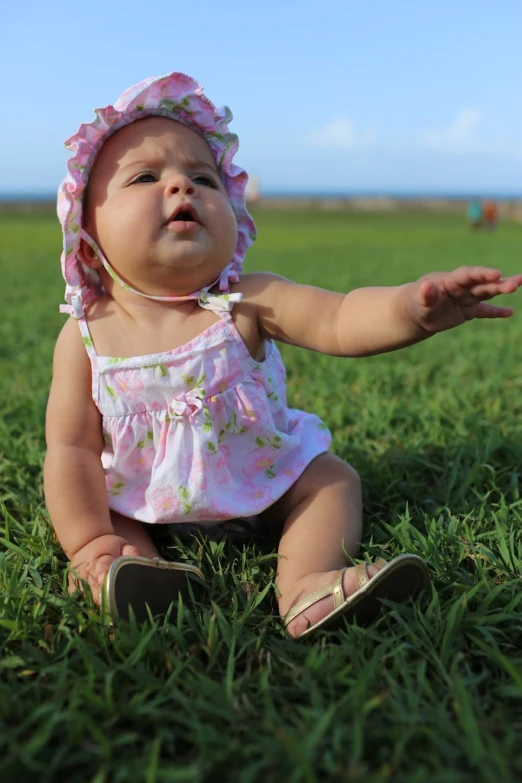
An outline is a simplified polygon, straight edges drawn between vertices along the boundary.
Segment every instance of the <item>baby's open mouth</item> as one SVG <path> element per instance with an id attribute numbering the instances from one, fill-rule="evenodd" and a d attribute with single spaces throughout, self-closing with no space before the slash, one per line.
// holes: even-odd
<path id="1" fill-rule="evenodd" d="M 192 206 L 188 205 L 180 205 L 173 213 L 169 219 L 168 223 L 179 222 L 188 222 L 199 223 L 199 219 L 196 210 Z"/>
<path id="2" fill-rule="evenodd" d="M 192 214 L 188 211 L 183 211 L 178 214 L 171 220 L 176 221 L 193 221 L 194 218 L 193 218 Z"/>

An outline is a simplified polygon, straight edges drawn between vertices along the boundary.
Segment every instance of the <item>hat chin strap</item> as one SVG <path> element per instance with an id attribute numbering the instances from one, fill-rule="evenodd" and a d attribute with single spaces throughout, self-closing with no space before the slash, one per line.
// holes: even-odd
<path id="1" fill-rule="evenodd" d="M 204 307 L 211 302 L 214 306 L 217 304 L 216 300 L 226 301 L 227 305 L 224 305 L 218 309 L 231 310 L 233 304 L 242 301 L 243 293 L 227 293 L 219 295 L 210 295 L 207 292 L 220 281 L 223 273 L 218 276 L 211 284 L 201 289 L 186 295 L 178 296 L 160 296 L 150 295 L 137 290 L 122 280 L 116 272 L 111 266 L 94 239 L 82 228 L 79 235 L 93 250 L 108 274 L 121 288 L 138 296 L 152 300 L 168 302 L 178 302 L 192 300 L 199 300 L 200 305 Z M 213 306 L 207 309 L 214 309 Z M 227 306 L 229 302 L 231 306 Z"/>

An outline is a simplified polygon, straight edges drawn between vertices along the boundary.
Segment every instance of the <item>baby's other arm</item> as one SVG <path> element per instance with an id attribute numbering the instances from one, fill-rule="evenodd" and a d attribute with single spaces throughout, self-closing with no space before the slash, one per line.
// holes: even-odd
<path id="1" fill-rule="evenodd" d="M 103 447 L 101 417 L 93 401 L 91 391 L 91 368 L 78 325 L 73 319 L 69 319 L 58 336 L 53 363 L 53 376 L 47 408 L 46 425 L 47 452 L 44 465 L 44 486 L 47 506 L 58 539 L 69 559 L 73 558 L 77 551 L 97 537 L 114 533 L 109 513 L 101 455 Z"/>
<path id="2" fill-rule="evenodd" d="M 60 333 L 56 346 L 53 367 L 53 377 L 48 404 L 46 424 L 47 452 L 44 467 L 44 484 L 47 507 L 58 539 L 71 563 L 71 568 L 80 578 L 88 581 L 95 601 L 99 604 L 99 587 L 112 561 L 121 554 L 139 554 L 138 550 L 115 532 L 110 516 L 101 457 L 103 447 L 101 417 L 92 399 L 90 364 L 77 323 L 70 318 Z M 77 586 L 73 578 L 70 587 Z"/>
<path id="3" fill-rule="evenodd" d="M 453 271 L 429 274 L 412 283 L 390 287 L 372 287 L 356 289 L 347 294 L 337 293 L 310 286 L 299 285 L 276 275 L 261 273 L 245 276 L 242 280 L 245 299 L 256 306 L 260 335 L 332 355 L 357 357 L 386 352 L 416 343 L 438 332 L 454 327 L 474 318 L 492 318 L 507 317 L 512 314 L 512 309 L 486 304 L 485 301 L 501 293 L 513 293 L 522 283 L 522 275 L 502 279 L 500 271 L 481 267 L 463 267 Z"/>

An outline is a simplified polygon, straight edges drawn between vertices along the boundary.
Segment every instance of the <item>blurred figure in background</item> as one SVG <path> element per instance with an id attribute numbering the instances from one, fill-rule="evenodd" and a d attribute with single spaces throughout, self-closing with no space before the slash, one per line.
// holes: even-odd
<path id="1" fill-rule="evenodd" d="M 258 178 L 255 176 L 251 176 L 247 183 L 245 194 L 245 198 L 247 203 L 251 205 L 257 203 L 260 198 L 260 187 Z"/>
<path id="2" fill-rule="evenodd" d="M 492 230 L 496 227 L 498 215 L 498 211 L 497 204 L 493 200 L 489 200 L 484 203 L 483 210 L 483 216 L 484 224 L 487 229 Z"/>
<path id="3" fill-rule="evenodd" d="M 467 218 L 469 226 L 473 229 L 477 229 L 481 227 L 483 218 L 483 211 L 482 206 L 479 201 L 476 200 L 469 203 L 467 209 Z"/>

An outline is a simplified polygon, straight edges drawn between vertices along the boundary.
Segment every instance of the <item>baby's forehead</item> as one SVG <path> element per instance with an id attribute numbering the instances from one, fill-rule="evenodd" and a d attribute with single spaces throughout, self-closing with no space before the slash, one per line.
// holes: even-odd
<path id="1" fill-rule="evenodd" d="M 120 129 L 108 139 L 98 154 L 92 168 L 91 177 L 99 170 L 115 172 L 123 166 L 133 161 L 149 157 L 161 159 L 165 155 L 169 154 L 190 160 L 198 160 L 216 167 L 215 159 L 205 139 L 194 130 L 172 119 L 158 116 L 136 120 Z"/>

